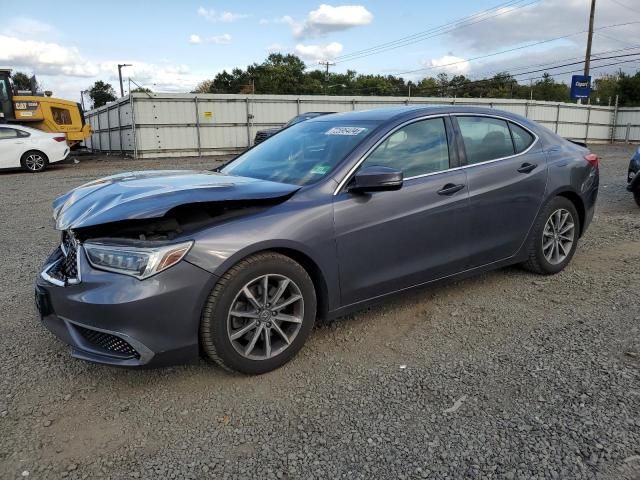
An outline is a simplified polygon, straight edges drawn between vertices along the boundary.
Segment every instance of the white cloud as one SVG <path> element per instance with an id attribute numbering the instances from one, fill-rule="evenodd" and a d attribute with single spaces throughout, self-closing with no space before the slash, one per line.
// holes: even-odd
<path id="1" fill-rule="evenodd" d="M 304 22 L 300 24 L 295 22 L 289 17 L 283 17 L 284 23 L 289 23 L 295 36 L 299 38 L 320 36 L 330 32 L 345 30 L 351 28 L 370 24 L 375 16 L 362 5 L 351 5 L 333 6 L 325 4 L 321 4 L 317 9 L 310 12 Z"/>
<path id="2" fill-rule="evenodd" d="M 209 21 L 214 22 L 220 22 L 229 23 L 249 17 L 249 14 L 234 13 L 229 11 L 225 11 L 219 12 L 214 9 L 207 9 L 203 7 L 198 7 L 197 14 L 202 17 Z"/>
<path id="3" fill-rule="evenodd" d="M 194 44 L 198 44 L 202 43 L 202 40 L 200 36 L 196 34 L 191 34 L 189 38 L 189 43 Z"/>
<path id="4" fill-rule="evenodd" d="M 309 45 L 297 44 L 295 47 L 295 54 L 306 60 L 329 60 L 338 56 L 343 50 L 343 45 L 337 42 L 332 42 L 326 45 Z"/>
<path id="5" fill-rule="evenodd" d="M 260 24 L 258 25 L 267 25 L 271 22 L 269 20 L 265 18 L 261 18 L 258 23 Z"/>
<path id="6" fill-rule="evenodd" d="M 84 61 L 76 47 L 66 47 L 56 43 L 30 40 L 24 40 L 12 36 L 0 35 L 0 62 L 19 68 L 28 68 L 34 71 L 57 74 L 63 73 L 68 75 L 81 76 L 90 76 L 96 74 L 96 68 Z"/>
<path id="7" fill-rule="evenodd" d="M 426 61 L 422 62 L 425 67 L 433 67 L 438 72 L 445 71 L 446 73 L 450 73 L 454 75 L 467 74 L 470 69 L 470 63 L 462 58 L 451 55 L 444 55 L 444 56 Z"/>
<path id="8" fill-rule="evenodd" d="M 166 62 L 156 63 L 147 63 L 134 58 L 102 59 L 88 59 L 83 56 L 78 48 L 53 42 L 26 40 L 2 34 L 0 38 L 0 64 L 37 76 L 44 89 L 53 91 L 55 96 L 62 98 L 79 99 L 79 91 L 87 88 L 97 80 L 107 81 L 118 91 L 117 63 L 134 64 L 123 69 L 123 77 L 130 77 L 138 83 L 155 91 L 180 92 L 192 90 L 206 76 L 193 73 L 187 65 L 174 65 Z M 231 39 L 223 34 L 218 40 L 223 41 Z"/>
<path id="9" fill-rule="evenodd" d="M 230 34 L 226 33 L 221 35 L 211 37 L 207 40 L 209 41 L 216 44 L 227 44 L 231 43 L 232 38 Z"/>

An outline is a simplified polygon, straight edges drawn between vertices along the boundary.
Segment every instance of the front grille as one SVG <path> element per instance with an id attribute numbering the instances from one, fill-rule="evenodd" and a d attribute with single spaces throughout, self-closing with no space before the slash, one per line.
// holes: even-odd
<path id="1" fill-rule="evenodd" d="M 138 359 L 141 357 L 136 350 L 128 343 L 120 337 L 110 334 L 74 325 L 74 326 L 84 339 L 94 347 L 102 350 L 108 353 L 116 353 L 128 358 L 132 357 Z"/>
<path id="2" fill-rule="evenodd" d="M 47 272 L 49 276 L 65 284 L 70 283 L 77 283 L 79 279 L 78 276 L 78 248 L 77 243 L 70 233 L 65 230 L 62 235 L 62 239 L 60 247 L 62 254 L 62 258 Z"/>

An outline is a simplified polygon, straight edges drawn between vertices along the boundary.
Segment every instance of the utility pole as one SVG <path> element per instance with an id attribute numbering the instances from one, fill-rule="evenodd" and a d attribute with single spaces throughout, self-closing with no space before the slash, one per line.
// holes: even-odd
<path id="1" fill-rule="evenodd" d="M 594 18 L 595 14 L 596 0 L 591 0 L 591 5 L 589 23 L 588 35 L 586 53 L 585 58 L 584 71 L 584 75 L 588 77 L 590 70 L 590 60 L 591 54 L 593 33 L 594 27 Z"/>
<path id="2" fill-rule="evenodd" d="M 124 97 L 124 93 L 123 86 L 121 69 L 124 67 L 133 66 L 130 64 L 119 64 L 117 65 L 118 69 L 119 80 L 121 95 L 121 97 Z"/>
<path id="3" fill-rule="evenodd" d="M 590 59 L 591 55 L 594 24 L 595 9 L 596 5 L 596 0 L 591 0 L 591 4 L 589 22 L 588 35 L 584 66 L 584 76 L 588 76 L 590 72 Z M 577 103 L 580 104 L 582 103 L 580 97 Z"/>
<path id="4" fill-rule="evenodd" d="M 319 65 L 321 65 L 325 66 L 325 96 L 327 93 L 327 89 L 326 85 L 328 85 L 329 79 L 329 67 L 331 66 L 335 66 L 335 62 L 331 62 L 327 60 L 328 61 L 318 61 Z"/>

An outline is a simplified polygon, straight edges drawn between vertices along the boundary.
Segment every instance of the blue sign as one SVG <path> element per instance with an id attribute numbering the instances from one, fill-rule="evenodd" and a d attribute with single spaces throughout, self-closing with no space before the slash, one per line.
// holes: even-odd
<path id="1" fill-rule="evenodd" d="M 573 75 L 571 82 L 571 98 L 588 98 L 590 94 L 591 90 L 591 76 L 579 75 Z"/>

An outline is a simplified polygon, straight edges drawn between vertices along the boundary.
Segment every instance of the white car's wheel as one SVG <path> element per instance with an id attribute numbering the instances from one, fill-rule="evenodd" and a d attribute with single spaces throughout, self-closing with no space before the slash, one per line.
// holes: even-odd
<path id="1" fill-rule="evenodd" d="M 34 150 L 26 152 L 21 159 L 21 164 L 24 169 L 30 172 L 39 172 L 45 169 L 49 162 L 47 156 L 43 153 L 39 151 Z"/>

